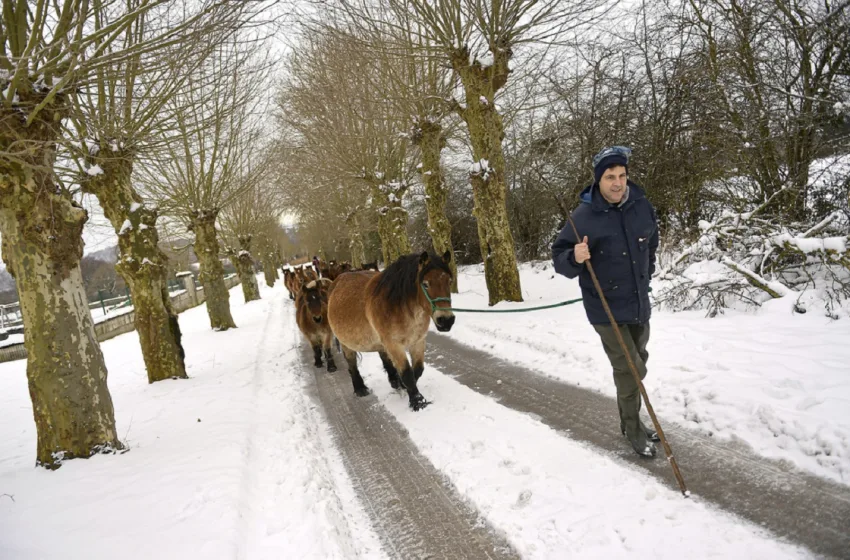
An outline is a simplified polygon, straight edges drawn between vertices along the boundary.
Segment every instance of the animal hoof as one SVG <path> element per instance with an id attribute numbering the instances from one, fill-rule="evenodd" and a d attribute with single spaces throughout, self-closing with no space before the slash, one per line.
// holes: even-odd
<path id="1" fill-rule="evenodd" d="M 317 362 L 315 362 L 314 365 L 315 367 L 320 368 L 324 366 L 324 363 L 319 361 Z"/>
<path id="2" fill-rule="evenodd" d="M 410 399 L 409 405 L 414 411 L 418 411 L 425 408 L 431 403 L 428 401 L 420 394 L 415 398 Z"/>
<path id="3" fill-rule="evenodd" d="M 371 392 L 366 386 L 363 386 L 363 387 L 355 389 L 355 391 L 354 391 L 357 396 L 362 397 L 368 396 Z"/>
<path id="4" fill-rule="evenodd" d="M 327 367 L 327 371 L 330 373 L 337 371 L 337 368 L 335 364 L 331 363 L 329 363 Z"/>
<path id="5" fill-rule="evenodd" d="M 392 389 L 397 390 L 401 388 L 401 384 L 399 380 L 396 378 L 390 380 L 390 384 Z"/>

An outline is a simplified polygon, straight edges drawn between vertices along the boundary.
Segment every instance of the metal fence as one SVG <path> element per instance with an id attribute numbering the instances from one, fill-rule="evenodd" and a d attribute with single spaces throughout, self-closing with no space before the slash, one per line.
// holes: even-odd
<path id="1" fill-rule="evenodd" d="M 98 299 L 88 302 L 90 310 L 100 309 L 104 315 L 116 309 L 132 306 L 132 299 L 128 289 L 125 295 L 109 298 L 103 298 L 100 290 Z M 15 302 L 10 304 L 0 305 L 0 330 L 4 330 L 22 326 L 22 317 L 19 302 Z M 169 280 L 168 285 L 169 294 L 180 290 L 184 287 L 182 282 L 178 280 Z"/>

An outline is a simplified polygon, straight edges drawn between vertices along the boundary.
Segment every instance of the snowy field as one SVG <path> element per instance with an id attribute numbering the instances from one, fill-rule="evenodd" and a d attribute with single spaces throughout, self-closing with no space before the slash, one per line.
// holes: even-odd
<path id="1" fill-rule="evenodd" d="M 240 286 L 231 290 L 231 306 L 238 330 L 212 333 L 203 306 L 180 315 L 190 379 L 148 385 L 135 332 L 103 343 L 120 437 L 131 448 L 127 454 L 71 461 L 54 473 L 34 468 L 35 435 L 23 361 L 0 364 L 0 559 L 284 558 L 317 559 L 387 558 L 350 484 L 321 410 L 309 393 L 312 365 L 300 365 L 300 340 L 291 305 L 281 284 L 269 290 L 260 278 L 263 300 L 244 304 Z M 423 392 L 436 403 L 418 414 L 407 409 L 407 398 L 390 391 L 376 355 L 365 355 L 361 371 L 379 401 L 407 428 L 414 444 L 525 558 L 614 558 L 647 554 L 655 558 L 706 558 L 804 558 L 806 552 L 778 541 L 758 528 L 702 504 L 698 498 L 687 500 L 643 473 L 604 457 L 537 422 L 466 388 L 430 366 L 421 381 Z M 712 431 L 718 438 L 741 438 L 765 455 L 783 457 L 825 476 L 848 482 L 846 405 L 848 400 L 849 326 L 813 317 L 779 316 L 768 309 L 754 316 L 737 315 L 708 320 L 697 314 L 657 314 L 654 319 L 648 388 L 660 415 L 695 429 Z M 571 382 L 614 394 L 608 364 L 580 305 L 534 313 L 499 316 L 461 315 L 449 336 Z M 523 292 L 529 305 L 570 298 L 577 288 L 542 265 L 522 265 Z M 484 307 L 484 279 L 475 266 L 463 271 L 457 307 Z"/>

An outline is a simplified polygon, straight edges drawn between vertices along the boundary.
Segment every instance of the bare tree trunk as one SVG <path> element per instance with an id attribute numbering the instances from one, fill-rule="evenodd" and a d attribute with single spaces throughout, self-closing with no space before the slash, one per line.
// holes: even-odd
<path id="1" fill-rule="evenodd" d="M 405 188 L 394 188 L 388 184 L 384 183 L 373 188 L 373 199 L 381 205 L 377 210 L 378 216 L 378 231 L 382 247 L 382 255 L 385 265 L 388 266 L 400 257 L 409 254 L 411 250 L 407 230 L 408 213 L 401 203 Z"/>
<path id="2" fill-rule="evenodd" d="M 219 258 L 219 248 L 215 223 L 219 211 L 215 209 L 197 211 L 193 212 L 191 228 L 196 237 L 194 247 L 201 266 L 199 277 L 203 286 L 208 314 L 211 326 L 214 330 L 221 331 L 236 327 L 230 312 L 229 299 L 229 293 L 224 282 L 224 270 Z"/>
<path id="3" fill-rule="evenodd" d="M 392 203 L 382 208 L 378 212 L 378 235 L 381 239 L 381 253 L 383 257 L 385 265 L 388 266 L 396 261 L 400 257 L 410 253 L 410 242 L 407 237 L 407 229 L 400 230 L 397 223 L 407 220 L 407 212 L 401 204 Z"/>
<path id="4" fill-rule="evenodd" d="M 454 254 L 451 236 L 451 225 L 447 219 L 445 209 L 447 193 L 440 163 L 441 158 L 440 154 L 445 145 L 441 124 L 422 119 L 418 128 L 418 134 L 414 136 L 414 142 L 419 146 L 422 157 L 422 164 L 421 171 L 426 194 L 426 204 L 428 219 L 428 229 L 436 254 L 443 255 L 447 250 Z M 458 293 L 458 284 L 456 259 L 452 258 L 450 264 L 453 277 L 452 282 L 452 293 Z"/>
<path id="5" fill-rule="evenodd" d="M 261 299 L 254 269 L 253 263 L 253 259 L 250 252 L 252 236 L 248 235 L 239 237 L 239 241 L 241 249 L 234 262 L 241 280 L 244 298 L 246 303 L 252 301 Z"/>
<path id="6" fill-rule="evenodd" d="M 265 281 L 268 287 L 274 287 L 276 279 L 278 278 L 277 271 L 274 260 L 274 255 L 269 252 L 265 252 L 262 260 L 264 276 Z"/>
<path id="7" fill-rule="evenodd" d="M 83 251 L 82 231 L 88 215 L 54 184 L 52 172 L 61 113 L 47 107 L 29 127 L 24 127 L 21 114 L 0 108 L 0 152 L 17 153 L 18 160 L 0 159 L 0 232 L 2 236 L 3 258 L 16 280 L 25 331 L 25 345 L 28 353 L 27 376 L 37 433 L 36 464 L 54 470 L 65 460 L 124 448 L 116 433 L 113 405 L 107 385 L 107 370 L 96 338 L 79 266 Z M 42 99 L 22 100 L 36 103 Z"/>
<path id="8" fill-rule="evenodd" d="M 470 178 L 475 203 L 474 214 L 477 219 L 481 251 L 485 267 L 485 274 L 490 306 L 502 301 L 522 301 L 522 294 L 513 241 L 506 208 L 506 190 L 502 142 L 504 131 L 501 118 L 494 105 L 495 92 L 507 81 L 509 52 L 496 51 L 493 65 L 483 66 L 477 61 L 469 63 L 469 52 L 464 48 L 451 55 L 452 65 L 460 77 L 465 91 L 466 107 L 457 109 L 468 126 L 475 162 Z"/>
<path id="9" fill-rule="evenodd" d="M 167 256 L 158 247 L 158 233 L 156 228 L 157 210 L 145 207 L 132 185 L 133 154 L 128 151 L 111 151 L 108 146 L 101 146 L 97 156 L 92 159 L 104 173 L 89 177 L 83 183 L 84 190 L 95 195 L 118 236 L 120 256 L 115 268 L 128 284 L 134 305 L 135 322 L 150 383 L 167 379 L 187 378 L 181 336 L 177 314 L 173 309 L 167 287 Z"/>
<path id="10" fill-rule="evenodd" d="M 346 220 L 349 229 L 350 241 L 349 245 L 351 257 L 351 263 L 353 268 L 361 268 L 365 262 L 365 251 L 360 224 L 359 216 L 356 212 L 352 212 Z"/>

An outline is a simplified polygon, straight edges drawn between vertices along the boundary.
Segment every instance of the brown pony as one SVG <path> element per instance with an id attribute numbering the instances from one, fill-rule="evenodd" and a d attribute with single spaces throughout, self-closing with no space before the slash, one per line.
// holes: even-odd
<path id="1" fill-rule="evenodd" d="M 357 352 L 378 352 L 391 385 L 395 390 L 403 385 L 408 393 L 410 407 L 417 411 L 429 404 L 417 388 L 417 380 L 422 376 L 428 327 L 432 318 L 438 331 L 448 332 L 456 320 L 450 308 L 452 274 L 449 265 L 451 254 L 448 250 L 442 258 L 426 252 L 403 256 L 382 272 L 365 271 L 342 274 L 334 283 L 328 302 L 328 318 L 332 331 L 340 343 L 347 362 L 355 394 L 364 396 L 370 393 L 357 368 Z M 432 300 L 443 298 L 434 309 L 425 294 L 425 289 Z M 411 355 L 413 366 L 408 362 L 406 351 Z"/>
<path id="2" fill-rule="evenodd" d="M 333 372 L 337 370 L 331 350 L 331 344 L 333 337 L 327 318 L 328 304 L 328 291 L 331 285 L 331 280 L 321 279 L 304 284 L 301 289 L 296 304 L 296 318 L 298 326 L 306 340 L 311 344 L 314 352 L 315 367 L 323 367 L 322 356 L 323 350 L 327 365 L 327 372 Z"/>
<path id="3" fill-rule="evenodd" d="M 319 275 L 317 271 L 310 264 L 306 264 L 297 269 L 297 273 L 304 283 L 308 283 L 311 281 L 319 279 Z"/>
<path id="4" fill-rule="evenodd" d="M 303 266 L 293 267 L 290 269 L 284 268 L 284 284 L 288 291 L 290 299 L 297 300 L 300 292 L 303 285 L 315 280 L 318 280 L 318 276 L 311 265 L 301 265 Z"/>
<path id="5" fill-rule="evenodd" d="M 296 273 L 292 269 L 288 268 L 284 268 L 283 271 L 284 281 L 284 285 L 289 293 L 289 299 L 296 300 L 295 294 L 296 296 L 297 289 L 296 285 L 297 279 Z"/>
<path id="6" fill-rule="evenodd" d="M 351 266 L 349 262 L 344 262 L 330 261 L 327 268 L 322 270 L 323 277 L 326 277 L 332 280 L 336 280 L 340 274 L 351 271 Z"/>

